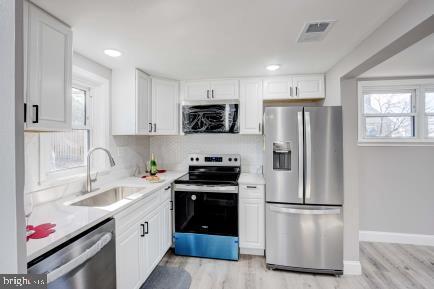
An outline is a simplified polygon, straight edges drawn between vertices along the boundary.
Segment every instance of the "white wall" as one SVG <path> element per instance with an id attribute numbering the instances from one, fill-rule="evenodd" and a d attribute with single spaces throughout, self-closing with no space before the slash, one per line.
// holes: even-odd
<path id="1" fill-rule="evenodd" d="M 23 156 L 23 66 L 22 19 L 22 0 L 0 0 L 0 93 L 1 97 L 0 114 L 0 185 L 1 189 L 0 196 L 0 224 L 2 231 L 0 242 L 0 273 L 26 273 L 25 227 L 23 193 L 23 185 L 24 181 L 23 172 L 24 163 Z"/>
<path id="2" fill-rule="evenodd" d="M 393 232 L 397 233 L 434 235 L 434 147 L 359 147 L 357 152 L 359 156 L 359 172 L 360 176 L 359 183 L 360 207 L 360 230 L 367 231 Z"/>
<path id="3" fill-rule="evenodd" d="M 430 0 L 413 0 L 404 5 L 401 9 L 390 18 L 373 33 L 368 37 L 353 51 L 336 64 L 332 69 L 327 72 L 326 77 L 326 98 L 325 105 L 337 105 L 341 104 L 341 93 L 340 82 L 341 78 L 353 69 L 360 65 L 392 42 L 400 37 L 426 19 L 434 14 L 434 1 Z"/>
<path id="4" fill-rule="evenodd" d="M 235 154 L 241 154 L 241 164 L 243 172 L 251 172 L 255 173 L 262 172 L 263 144 L 263 137 L 255 135 L 202 135 L 171 136 L 152 136 L 150 140 L 150 151 L 155 154 L 159 167 L 166 169 L 187 170 L 188 166 L 187 161 L 187 155 L 190 153 L 212 153 Z"/>
<path id="5" fill-rule="evenodd" d="M 136 166 L 145 167 L 145 161 L 149 159 L 149 137 L 145 136 L 118 136 L 112 137 L 110 133 L 110 114 L 111 70 L 79 54 L 75 53 L 73 59 L 74 70 L 82 70 L 87 72 L 90 78 L 93 78 L 102 83 L 101 87 L 96 91 L 96 95 L 93 98 L 95 111 L 98 115 L 94 122 L 94 126 L 97 133 L 101 135 L 93 146 L 104 146 L 109 148 L 116 162 L 116 166 L 103 174 L 99 174 L 98 181 L 94 186 L 99 186 L 103 184 L 114 180 L 118 178 L 129 176 L 134 172 Z M 71 180 L 67 180 L 59 182 L 46 182 L 40 183 L 39 170 L 39 133 L 25 133 L 26 186 L 26 192 L 32 196 L 34 204 L 38 204 L 62 197 L 66 195 L 78 193 L 84 189 L 85 181 L 84 176 Z M 106 156 L 102 153 L 96 152 L 98 158 L 106 161 Z"/>

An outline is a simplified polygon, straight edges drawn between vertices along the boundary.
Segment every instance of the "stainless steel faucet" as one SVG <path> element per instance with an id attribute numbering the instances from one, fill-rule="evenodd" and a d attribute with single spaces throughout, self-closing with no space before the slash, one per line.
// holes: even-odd
<path id="1" fill-rule="evenodd" d="M 96 182 L 98 173 L 96 175 L 94 179 L 91 178 L 90 173 L 90 168 L 91 156 L 94 151 L 98 150 L 102 150 L 106 152 L 109 158 L 111 168 L 115 166 L 115 162 L 110 152 L 110 151 L 105 148 L 101 147 L 96 147 L 89 150 L 87 156 L 87 172 L 86 191 L 83 193 L 89 193 L 93 191 L 92 188 L 92 183 L 95 182 Z"/>

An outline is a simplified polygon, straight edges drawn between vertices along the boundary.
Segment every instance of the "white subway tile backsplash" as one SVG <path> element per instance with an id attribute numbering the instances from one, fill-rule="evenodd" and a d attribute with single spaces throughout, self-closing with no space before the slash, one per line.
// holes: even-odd
<path id="1" fill-rule="evenodd" d="M 259 135 L 226 135 L 222 134 L 214 135 L 210 134 L 202 135 L 197 134 L 195 135 L 171 136 L 154 136 L 150 137 L 150 151 L 155 154 L 159 167 L 167 169 L 181 169 L 186 170 L 188 166 L 187 161 L 187 155 L 190 153 L 203 153 L 240 154 L 241 158 L 242 171 L 256 173 L 261 172 L 263 156 L 263 136 Z"/>

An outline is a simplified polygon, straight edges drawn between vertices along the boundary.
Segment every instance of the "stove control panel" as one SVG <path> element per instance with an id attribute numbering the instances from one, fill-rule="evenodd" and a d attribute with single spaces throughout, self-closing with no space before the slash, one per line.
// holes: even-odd
<path id="1" fill-rule="evenodd" d="M 188 157 L 188 165 L 205 166 L 240 166 L 241 164 L 241 156 L 237 154 L 189 154 Z"/>

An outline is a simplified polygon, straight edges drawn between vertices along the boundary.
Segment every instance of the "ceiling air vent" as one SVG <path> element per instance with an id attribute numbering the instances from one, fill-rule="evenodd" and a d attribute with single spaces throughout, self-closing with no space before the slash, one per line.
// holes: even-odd
<path id="1" fill-rule="evenodd" d="M 303 27 L 303 29 L 299 37 L 297 42 L 314 42 L 323 40 L 324 38 L 330 30 L 335 22 L 336 21 L 322 21 L 318 22 L 308 23 Z"/>

